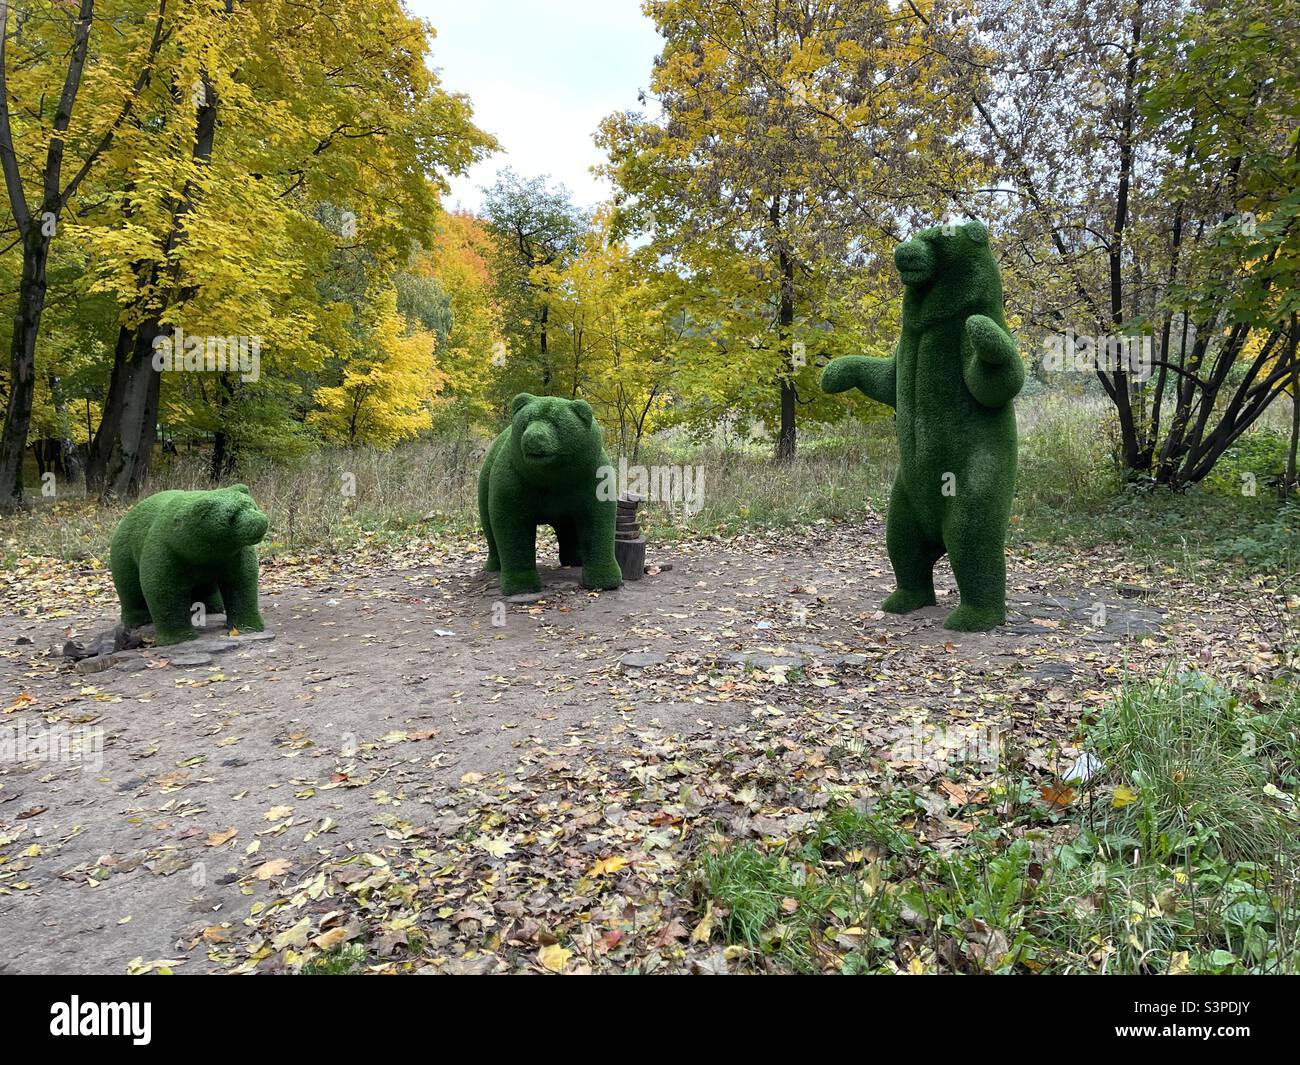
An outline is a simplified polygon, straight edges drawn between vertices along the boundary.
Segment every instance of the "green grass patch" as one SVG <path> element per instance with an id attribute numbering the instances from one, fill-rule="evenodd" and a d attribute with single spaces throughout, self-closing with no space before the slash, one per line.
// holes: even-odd
<path id="1" fill-rule="evenodd" d="M 869 809 L 835 804 L 800 838 L 773 848 L 718 840 L 698 859 L 691 881 L 700 915 L 713 921 L 723 940 L 757 969 L 808 972 L 1129 973 L 1300 973 L 1300 853 L 1296 807 L 1300 742 L 1300 691 L 1292 684 L 1238 691 L 1191 671 L 1124 688 L 1084 729 L 1080 744 L 1100 760 L 1101 769 L 1085 782 L 1039 781 L 1008 771 L 994 790 L 1014 794 L 1019 801 L 989 804 L 961 815 L 978 825 L 956 853 L 941 854 L 925 840 L 925 812 L 912 792 L 897 789 Z M 1027 802 L 1045 785 L 1070 790 L 1068 803 Z"/>

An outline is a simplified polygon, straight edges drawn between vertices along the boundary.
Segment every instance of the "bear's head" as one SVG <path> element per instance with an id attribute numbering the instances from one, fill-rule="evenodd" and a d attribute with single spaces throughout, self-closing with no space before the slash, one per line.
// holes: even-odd
<path id="1" fill-rule="evenodd" d="M 960 225 L 940 226 L 922 231 L 894 249 L 895 264 L 905 285 L 904 308 L 905 322 L 922 327 L 943 319 L 981 313 L 1001 321 L 1003 303 L 999 270 L 988 241 L 988 230 L 982 223 L 972 221 Z"/>
<path id="2" fill-rule="evenodd" d="M 509 445 L 516 468 L 541 476 L 563 475 L 568 472 L 591 472 L 602 462 L 603 435 L 589 404 L 582 400 L 568 400 L 557 397 L 540 397 L 522 392 L 511 401 L 512 420 Z"/>
<path id="3" fill-rule="evenodd" d="M 268 518 L 256 505 L 247 486 L 241 484 L 220 489 L 188 493 L 189 499 L 179 508 L 174 520 L 176 526 L 174 544 L 186 557 L 197 561 L 231 555 L 262 540 L 268 529 Z"/>

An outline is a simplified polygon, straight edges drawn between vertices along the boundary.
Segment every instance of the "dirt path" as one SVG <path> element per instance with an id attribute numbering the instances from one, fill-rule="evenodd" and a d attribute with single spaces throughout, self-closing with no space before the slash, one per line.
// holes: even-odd
<path id="1" fill-rule="evenodd" d="M 704 943 L 693 943 L 682 871 L 700 840 L 716 829 L 771 838 L 798 830 L 835 794 L 872 795 L 896 775 L 917 783 L 987 771 L 988 740 L 1014 731 L 1044 774 L 1063 758 L 1081 707 L 1102 698 L 1126 669 L 1156 669 L 1171 656 L 1267 655 L 1268 633 L 1242 607 L 1249 589 L 1214 593 L 1167 574 L 1124 573 L 1082 558 L 1072 572 L 1013 559 L 1009 582 L 1016 613 L 998 634 L 958 635 L 944 631 L 942 606 L 899 619 L 874 610 L 891 585 L 880 524 L 816 526 L 803 536 L 652 546 L 651 561 L 672 561 L 672 570 L 599 596 L 577 588 L 575 571 L 547 569 L 540 602 L 502 604 L 472 545 L 266 565 L 263 611 L 274 639 L 206 639 L 218 649 L 136 653 L 126 665 L 82 676 L 50 648 L 113 623 L 113 596 L 102 569 L 15 578 L 0 601 L 0 729 L 11 745 L 0 765 L 0 928 L 9 972 L 288 969 L 351 940 L 365 945 L 365 965 L 431 971 L 609 967 L 647 971 L 719 964 Z M 42 734 L 84 740 L 82 752 L 32 753 Z M 940 798 L 930 831 L 962 833 Z"/>

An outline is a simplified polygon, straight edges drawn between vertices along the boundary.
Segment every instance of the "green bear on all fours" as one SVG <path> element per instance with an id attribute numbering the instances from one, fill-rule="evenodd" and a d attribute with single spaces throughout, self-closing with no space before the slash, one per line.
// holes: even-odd
<path id="1" fill-rule="evenodd" d="M 154 622 L 157 645 L 175 644 L 198 636 L 191 624 L 192 605 L 201 602 L 209 613 L 225 613 L 228 627 L 261 632 L 265 626 L 258 609 L 258 561 L 255 546 L 267 532 L 268 518 L 256 507 L 246 485 L 207 491 L 162 491 L 137 503 L 120 522 L 111 541 L 110 566 L 126 629 Z"/>
<path id="2" fill-rule="evenodd" d="M 833 359 L 822 376 L 822 389 L 834 393 L 856 387 L 875 400 L 895 407 L 900 456 L 889 506 L 886 541 L 898 588 L 882 603 L 882 609 L 899 614 L 936 603 L 932 569 L 944 552 L 948 553 L 962 602 L 944 621 L 948 629 L 974 631 L 992 629 L 1005 621 L 1005 541 L 1015 484 L 1018 439 L 1013 401 L 1024 383 L 1024 367 L 1004 319 L 1000 275 L 982 223 L 927 229 L 895 249 L 895 262 L 905 286 L 901 337 L 893 358 L 852 356 Z"/>
<path id="3" fill-rule="evenodd" d="M 557 535 L 561 565 L 582 567 L 582 585 L 594 589 L 614 589 L 622 584 L 622 574 L 613 551 L 617 501 L 612 493 L 604 500 L 598 490 L 598 470 L 611 464 L 603 448 L 603 433 L 586 401 L 518 394 L 511 402 L 512 423 L 492 443 L 481 471 L 478 489 L 480 515 L 489 550 L 485 570 L 501 572 L 502 595 L 541 591 L 541 582 L 536 566 L 536 530 L 538 525 L 551 525 Z"/>

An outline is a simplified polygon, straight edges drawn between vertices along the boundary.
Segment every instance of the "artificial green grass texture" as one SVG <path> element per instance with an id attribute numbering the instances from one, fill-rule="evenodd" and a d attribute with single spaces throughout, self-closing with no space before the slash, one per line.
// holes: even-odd
<path id="1" fill-rule="evenodd" d="M 613 551 L 617 503 L 614 492 L 603 499 L 598 491 L 598 470 L 611 465 L 603 447 L 603 433 L 586 401 L 520 394 L 511 401 L 512 422 L 491 445 L 480 474 L 478 493 L 481 523 L 489 548 L 486 571 L 500 571 L 503 596 L 542 590 L 536 563 L 536 530 L 539 525 L 552 525 L 557 536 L 561 566 L 582 566 L 582 586 L 593 589 L 615 589 L 622 584 L 622 575 Z"/>
<path id="2" fill-rule="evenodd" d="M 1013 400 L 1024 383 L 1024 368 L 1004 319 L 1001 280 L 984 225 L 972 222 L 925 230 L 895 249 L 895 262 L 904 283 L 902 334 L 893 358 L 850 356 L 833 360 L 822 375 L 822 388 L 832 394 L 856 387 L 875 400 L 895 407 L 900 462 L 890 498 L 886 543 L 898 587 L 881 605 L 887 612 L 902 613 L 936 603 L 932 569 L 943 553 L 949 556 L 962 601 L 944 622 L 948 629 L 982 632 L 1005 622 L 1005 542 L 1015 484 L 1017 441 Z"/>
<path id="3" fill-rule="evenodd" d="M 206 491 L 162 491 L 137 503 L 118 524 L 111 542 L 110 567 L 121 606 L 122 623 L 128 630 L 153 622 L 157 645 L 175 644 L 198 636 L 191 623 L 193 605 L 201 602 L 208 613 L 225 613 L 228 627 L 261 632 L 265 626 L 258 609 L 258 560 L 255 546 L 267 532 L 268 518 L 257 508 L 246 485 Z"/>

